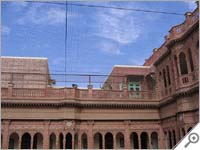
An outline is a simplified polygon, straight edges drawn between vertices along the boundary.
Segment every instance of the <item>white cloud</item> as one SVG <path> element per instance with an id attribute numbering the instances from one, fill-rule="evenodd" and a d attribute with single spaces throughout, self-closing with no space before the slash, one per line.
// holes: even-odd
<path id="1" fill-rule="evenodd" d="M 141 32 L 139 26 L 135 23 L 135 19 L 133 15 L 130 14 L 130 12 L 126 11 L 115 10 L 111 9 L 111 10 L 104 12 L 106 11 L 99 11 L 96 18 L 97 18 L 97 22 L 98 30 L 96 33 L 97 36 L 105 38 L 110 39 L 121 44 L 128 44 L 136 41 L 140 35 Z"/>
<path id="2" fill-rule="evenodd" d="M 193 11 L 196 7 L 196 5 L 195 1 L 191 1 L 187 0 L 189 1 L 184 1 L 185 3 L 188 7 L 189 11 Z"/>
<path id="3" fill-rule="evenodd" d="M 11 31 L 10 27 L 6 26 L 7 25 L 2 25 L 1 30 L 2 34 L 5 35 L 9 35 Z"/>
<path id="4" fill-rule="evenodd" d="M 120 49 L 120 47 L 116 44 L 112 42 L 102 42 L 100 45 L 101 51 L 112 55 L 122 55 L 123 54 Z"/>
<path id="5" fill-rule="evenodd" d="M 54 5 L 43 4 L 39 3 L 35 3 L 33 4 L 27 8 L 27 10 L 24 15 L 25 16 L 19 17 L 17 21 L 18 23 L 24 25 L 22 24 L 27 24 L 44 25 L 56 25 L 65 23 L 65 13 L 66 13 L 64 8 L 54 6 Z M 70 17 L 73 15 L 68 13 L 68 17 Z"/>
<path id="6" fill-rule="evenodd" d="M 9 3 L 11 7 L 12 7 L 14 11 L 20 11 L 28 6 L 28 2 L 20 1 L 16 1 L 14 2 L 15 1 Z"/>

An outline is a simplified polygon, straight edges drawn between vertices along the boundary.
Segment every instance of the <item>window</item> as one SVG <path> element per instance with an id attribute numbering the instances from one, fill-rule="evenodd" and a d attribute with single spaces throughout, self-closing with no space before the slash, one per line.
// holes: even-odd
<path id="1" fill-rule="evenodd" d="M 191 72 L 195 71 L 194 70 L 194 67 L 192 57 L 191 49 L 188 49 L 189 60 L 190 64 Z"/>
<path id="2" fill-rule="evenodd" d="M 171 85 L 170 74 L 169 70 L 169 66 L 167 66 L 167 75 L 168 81 L 168 85 Z"/>
<path id="3" fill-rule="evenodd" d="M 164 83 L 164 87 L 167 87 L 166 74 L 165 69 L 163 69 L 163 73 Z"/>
<path id="4" fill-rule="evenodd" d="M 188 70 L 187 66 L 186 57 L 184 53 L 182 51 L 179 56 L 180 65 L 181 75 L 188 74 Z"/>
<path id="5" fill-rule="evenodd" d="M 199 39 L 196 44 L 196 47 L 198 51 L 199 49 Z"/>

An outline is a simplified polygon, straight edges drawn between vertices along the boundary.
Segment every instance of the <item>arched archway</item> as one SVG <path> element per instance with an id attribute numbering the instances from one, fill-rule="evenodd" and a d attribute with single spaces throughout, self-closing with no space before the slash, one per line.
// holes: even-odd
<path id="1" fill-rule="evenodd" d="M 173 141 L 174 145 L 172 146 L 175 146 L 176 142 L 176 134 L 174 129 L 173 131 Z"/>
<path id="2" fill-rule="evenodd" d="M 179 55 L 179 59 L 180 65 L 181 75 L 188 74 L 188 70 L 187 65 L 186 57 L 185 53 L 181 52 Z"/>
<path id="3" fill-rule="evenodd" d="M 171 131 L 168 131 L 169 139 L 169 147 L 171 150 L 172 146 L 172 138 Z"/>
<path id="4" fill-rule="evenodd" d="M 131 138 L 130 142 L 131 144 L 131 148 L 134 149 L 139 149 L 138 136 L 139 135 L 135 132 L 131 133 L 130 140 Z"/>
<path id="5" fill-rule="evenodd" d="M 49 148 L 52 149 L 56 149 L 56 135 L 53 133 L 52 133 L 49 138 Z"/>
<path id="6" fill-rule="evenodd" d="M 158 136 L 157 132 L 152 132 L 151 137 L 151 144 L 153 149 L 158 149 Z"/>
<path id="7" fill-rule="evenodd" d="M 149 143 L 148 134 L 146 132 L 142 132 L 141 135 L 141 148 L 144 149 L 148 149 L 149 147 Z"/>
<path id="8" fill-rule="evenodd" d="M 63 134 L 61 132 L 59 135 L 59 145 L 60 149 L 64 149 L 63 138 Z"/>
<path id="9" fill-rule="evenodd" d="M 113 149 L 113 137 L 112 133 L 109 132 L 105 134 L 105 149 Z"/>
<path id="10" fill-rule="evenodd" d="M 17 133 L 12 133 L 9 138 L 9 147 L 7 148 L 12 149 L 18 149 L 19 147 L 19 137 Z"/>
<path id="11" fill-rule="evenodd" d="M 184 137 L 186 133 L 185 134 L 185 130 L 186 129 L 182 128 L 182 133 L 183 137 Z"/>
<path id="12" fill-rule="evenodd" d="M 66 142 L 65 144 L 66 146 L 65 145 L 66 149 L 72 149 L 72 134 L 70 133 L 69 132 L 66 136 Z"/>
<path id="13" fill-rule="evenodd" d="M 116 134 L 116 148 L 119 149 L 124 149 L 124 135 L 120 132 Z"/>
<path id="14" fill-rule="evenodd" d="M 31 135 L 29 133 L 25 133 L 22 135 L 21 148 L 22 149 L 31 149 Z"/>
<path id="15" fill-rule="evenodd" d="M 87 136 L 84 132 L 81 137 L 81 148 L 83 149 L 87 149 L 88 147 L 88 143 Z"/>
<path id="16" fill-rule="evenodd" d="M 98 134 L 97 132 L 94 136 L 94 149 L 102 149 L 103 147 L 102 138 L 102 134 L 98 132 Z"/>
<path id="17" fill-rule="evenodd" d="M 190 132 L 190 131 L 192 128 L 193 127 L 189 127 L 187 131 L 187 133 Z"/>
<path id="18" fill-rule="evenodd" d="M 33 138 L 33 149 L 43 149 L 43 135 L 40 133 L 36 133 Z"/>

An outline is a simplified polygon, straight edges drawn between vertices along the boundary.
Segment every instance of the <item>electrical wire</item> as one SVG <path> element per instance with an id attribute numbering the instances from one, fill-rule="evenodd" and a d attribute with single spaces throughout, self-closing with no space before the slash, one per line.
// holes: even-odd
<path id="1" fill-rule="evenodd" d="M 78 4 L 68 3 L 68 5 L 83 7 L 97 8 L 112 9 L 122 10 L 129 11 L 145 12 L 146 13 L 158 13 L 162 14 L 173 15 L 183 16 L 185 15 L 181 13 L 169 12 L 164 11 L 148 10 L 140 9 L 128 8 L 118 7 L 110 6 L 94 5 Z M 49 2 L 33 1 L 27 1 L 25 2 L 29 2 L 44 3 L 52 4 L 61 5 L 66 5 L 63 3 Z"/>

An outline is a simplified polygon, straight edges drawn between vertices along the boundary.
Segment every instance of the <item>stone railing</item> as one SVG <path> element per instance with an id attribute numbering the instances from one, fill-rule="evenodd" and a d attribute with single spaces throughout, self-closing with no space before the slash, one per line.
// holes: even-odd
<path id="1" fill-rule="evenodd" d="M 194 83 L 198 82 L 198 71 L 195 71 L 188 74 L 184 75 L 183 75 L 179 77 L 179 87 L 183 87 L 194 84 Z"/>
<path id="2" fill-rule="evenodd" d="M 96 99 L 94 100 L 103 99 L 150 99 L 155 99 L 157 98 L 155 93 L 151 91 L 140 91 L 114 90 L 91 89 L 87 89 L 69 88 L 54 88 L 38 89 L 34 89 L 14 88 L 2 88 L 1 90 L 1 94 L 2 98 L 29 98 L 48 99 L 58 99 L 71 98 L 90 99 Z"/>

